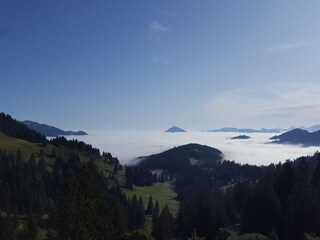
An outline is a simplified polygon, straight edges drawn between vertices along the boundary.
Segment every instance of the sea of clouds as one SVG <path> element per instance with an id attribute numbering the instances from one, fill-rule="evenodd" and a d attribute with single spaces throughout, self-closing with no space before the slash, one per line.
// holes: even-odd
<path id="1" fill-rule="evenodd" d="M 67 139 L 77 139 L 93 145 L 95 147 L 99 148 L 101 152 L 110 152 L 113 156 L 117 156 L 122 164 L 129 164 L 135 161 L 133 160 L 140 156 L 145 156 L 161 152 L 169 149 L 175 146 L 191 143 L 196 143 L 205 145 L 216 148 L 222 151 L 225 159 L 244 164 L 267 165 L 271 163 L 276 163 L 283 162 L 288 159 L 292 160 L 298 157 L 306 155 L 312 155 L 320 148 L 316 147 L 304 147 L 296 145 L 289 145 L 271 144 L 269 138 L 275 135 L 267 133 L 255 133 L 245 134 L 252 138 L 244 140 L 234 140 L 230 138 L 239 135 L 238 133 L 201 132 L 197 131 L 182 133 L 167 133 L 159 131 L 89 131 L 87 136 L 68 136 Z"/>

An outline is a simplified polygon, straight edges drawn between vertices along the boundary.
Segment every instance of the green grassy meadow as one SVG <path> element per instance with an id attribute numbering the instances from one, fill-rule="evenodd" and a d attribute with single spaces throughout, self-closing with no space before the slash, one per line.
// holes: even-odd
<path id="1" fill-rule="evenodd" d="M 128 198 L 129 196 L 131 199 L 135 193 L 138 198 L 141 194 L 141 198 L 142 196 L 144 203 L 146 209 L 148 202 L 148 200 L 151 193 L 154 205 L 157 199 L 159 201 L 160 209 L 161 209 L 167 204 L 171 212 L 176 216 L 179 207 L 179 203 L 176 199 L 177 194 L 174 192 L 173 187 L 170 183 L 166 182 L 164 183 L 155 183 L 155 184 L 151 186 L 145 187 L 134 186 L 132 190 L 125 189 L 123 190 L 126 194 Z"/>

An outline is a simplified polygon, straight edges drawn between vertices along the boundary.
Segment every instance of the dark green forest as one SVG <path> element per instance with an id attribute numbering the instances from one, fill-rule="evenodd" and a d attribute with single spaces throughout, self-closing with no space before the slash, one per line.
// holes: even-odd
<path id="1" fill-rule="evenodd" d="M 200 239 L 217 240 L 250 239 L 290 240 L 313 239 L 320 235 L 320 154 L 316 153 L 312 156 L 302 157 L 293 161 L 265 166 L 240 165 L 232 161 L 223 160 L 219 150 L 195 144 L 191 144 L 175 148 L 164 153 L 146 158 L 137 166 L 122 166 L 111 153 L 102 153 L 97 149 L 88 144 L 74 140 L 70 141 L 62 137 L 49 140 L 5 114 L 0 114 L 0 130 L 4 135 L 13 139 L 22 139 L 42 147 L 38 152 L 31 152 L 27 158 L 19 148 L 14 151 L 4 148 L 0 140 L 0 239 L 18 239 L 101 240 L 139 240 Z M 161 208 L 158 201 L 150 195 L 147 204 L 138 194 L 127 198 L 124 189 L 131 189 L 135 186 L 151 186 L 159 182 L 171 182 L 180 205 L 177 214 L 173 214 L 167 205 Z M 101 167 L 101 163 L 112 168 L 112 172 L 107 174 Z M 125 182 L 121 182 L 119 177 L 120 171 L 125 171 Z M 51 151 L 42 150 L 49 147 Z M 161 168 L 160 172 L 153 171 Z"/>

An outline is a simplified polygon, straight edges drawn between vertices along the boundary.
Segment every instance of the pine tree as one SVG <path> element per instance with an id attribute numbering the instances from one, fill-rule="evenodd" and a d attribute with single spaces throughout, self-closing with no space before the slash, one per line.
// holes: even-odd
<path id="1" fill-rule="evenodd" d="M 153 202 L 152 197 L 150 194 L 147 207 L 146 214 L 150 215 L 151 214 L 153 213 Z"/>
<path id="2" fill-rule="evenodd" d="M 313 174 L 312 179 L 312 183 L 314 186 L 318 186 L 320 183 L 320 153 L 319 153 L 315 156 L 317 156 L 317 163 L 316 168 Z"/>
<path id="3" fill-rule="evenodd" d="M 113 218 L 112 222 L 115 227 L 116 225 L 115 231 L 117 236 L 118 236 L 124 233 L 127 229 L 127 220 L 125 214 L 125 212 L 123 208 L 119 202 L 120 201 L 117 201 L 114 206 L 112 212 L 113 212 L 112 217 Z"/>
<path id="4" fill-rule="evenodd" d="M 319 203 L 316 192 L 313 187 L 310 181 L 310 173 L 309 166 L 306 160 L 302 158 L 299 163 L 298 169 L 296 175 L 296 181 L 294 185 L 292 193 L 290 197 L 290 208 L 288 212 L 287 219 L 288 219 L 286 228 L 285 233 L 285 238 L 293 240 L 303 239 L 305 233 L 311 233 L 320 234 L 319 221 L 320 223 L 320 208 Z"/>
<path id="5" fill-rule="evenodd" d="M 174 219 L 167 205 L 165 205 L 165 206 L 162 210 L 160 215 L 158 225 L 157 224 L 158 230 L 158 234 L 155 235 L 155 239 L 158 240 L 171 240 L 174 236 Z"/>
<path id="6" fill-rule="evenodd" d="M 138 225 L 136 226 L 140 226 L 139 227 L 143 225 L 145 222 L 145 210 L 143 200 L 140 194 L 139 199 L 138 206 L 139 204 L 138 211 Z"/>
<path id="7" fill-rule="evenodd" d="M 114 229 L 111 217 L 112 212 L 109 212 L 108 199 L 105 191 L 106 187 L 101 175 L 92 163 L 89 163 L 82 167 L 78 175 L 70 174 L 64 181 L 57 203 L 57 213 L 58 231 L 59 239 L 86 239 L 90 240 L 97 239 L 114 239 Z"/>
<path id="8" fill-rule="evenodd" d="M 38 163 L 37 168 L 37 169 L 41 176 L 44 176 L 46 172 L 46 164 L 44 156 L 41 156 L 41 157 Z"/>
<path id="9" fill-rule="evenodd" d="M 155 206 L 153 211 L 152 222 L 152 236 L 154 237 L 159 235 L 159 231 L 158 226 L 159 222 L 160 210 L 158 199 L 155 203 Z"/>
<path id="10" fill-rule="evenodd" d="M 288 210 L 289 204 L 289 197 L 292 191 L 292 189 L 294 181 L 294 171 L 292 167 L 292 163 L 290 161 L 286 161 L 283 165 L 282 170 L 279 176 L 276 180 L 274 184 L 274 188 L 276 193 L 278 196 L 284 213 Z"/>

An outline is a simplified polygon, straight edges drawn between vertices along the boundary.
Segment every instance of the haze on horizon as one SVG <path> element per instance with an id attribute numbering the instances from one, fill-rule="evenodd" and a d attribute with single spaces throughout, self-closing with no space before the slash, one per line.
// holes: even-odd
<path id="1" fill-rule="evenodd" d="M 320 2 L 315 0 L 307 1 L 287 1 L 283 0 L 259 1 L 246 0 L 240 1 L 149 0 L 135 1 L 39 1 L 11 1 L 5 0 L 0 2 L 0 77 L 1 81 L 0 110 L 22 120 L 32 120 L 69 130 L 106 129 L 166 129 L 174 124 L 185 129 L 210 129 L 228 126 L 258 128 L 309 126 L 320 123 L 320 85 L 319 81 L 320 71 Z"/>

